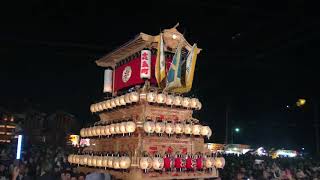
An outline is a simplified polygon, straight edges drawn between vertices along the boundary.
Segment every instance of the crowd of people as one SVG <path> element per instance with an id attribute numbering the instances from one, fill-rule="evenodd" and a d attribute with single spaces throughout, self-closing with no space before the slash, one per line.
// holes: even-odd
<path id="1" fill-rule="evenodd" d="M 7 147 L 0 147 L 0 180 L 82 180 L 89 179 L 89 175 L 77 172 L 77 169 L 72 167 L 67 161 L 67 155 L 71 151 L 59 147 L 55 148 L 51 147 L 38 147 L 34 146 L 28 148 L 28 150 L 23 152 L 21 160 L 15 160 L 15 150 Z M 267 156 L 257 156 L 248 154 L 246 155 L 224 155 L 226 162 L 225 168 L 220 170 L 220 178 L 224 180 L 244 180 L 242 179 L 251 180 L 320 180 L 320 161 L 315 159 L 303 157 L 293 158 L 281 158 L 273 159 Z"/>
<path id="2" fill-rule="evenodd" d="M 239 155 L 233 155 L 224 155 L 226 161 L 226 165 L 220 173 L 222 179 L 231 180 L 244 180 L 242 179 L 249 180 L 247 179 L 254 180 L 320 180 L 320 163 L 319 159 L 315 159 L 310 157 L 304 157 L 288 158 L 286 157 L 274 159 L 268 156 L 259 156 L 248 154 L 237 156 Z"/>

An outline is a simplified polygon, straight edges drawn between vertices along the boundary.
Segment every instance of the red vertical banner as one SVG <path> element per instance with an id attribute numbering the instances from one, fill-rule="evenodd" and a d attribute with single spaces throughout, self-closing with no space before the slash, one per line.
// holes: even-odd
<path id="1" fill-rule="evenodd" d="M 143 79 L 150 79 L 151 77 L 151 51 L 149 50 L 142 50 L 141 53 L 140 71 L 140 78 Z"/>

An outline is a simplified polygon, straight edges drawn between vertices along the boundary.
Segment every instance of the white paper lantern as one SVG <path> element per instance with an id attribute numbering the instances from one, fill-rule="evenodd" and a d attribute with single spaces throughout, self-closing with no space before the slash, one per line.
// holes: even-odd
<path id="1" fill-rule="evenodd" d="M 209 140 L 212 135 L 212 132 L 211 128 L 208 129 L 207 137 Z"/>
<path id="2" fill-rule="evenodd" d="M 181 106 L 182 101 L 182 97 L 178 96 L 175 96 L 174 99 L 174 105 L 177 106 Z"/>
<path id="3" fill-rule="evenodd" d="M 190 135 L 191 133 L 192 135 L 192 125 L 187 123 L 187 124 L 184 125 L 184 134 Z"/>
<path id="4" fill-rule="evenodd" d="M 157 95 L 156 102 L 160 104 L 164 104 L 166 100 L 166 95 L 161 93 L 162 94 L 159 94 Z"/>
<path id="5" fill-rule="evenodd" d="M 126 122 L 126 132 L 129 133 L 133 133 L 136 129 L 136 125 L 133 121 L 130 121 Z"/>
<path id="6" fill-rule="evenodd" d="M 109 156 L 104 156 L 102 160 L 102 167 L 103 167 L 107 168 L 108 166 L 108 160 Z"/>
<path id="7" fill-rule="evenodd" d="M 118 157 L 114 157 L 113 162 L 113 168 L 116 169 L 120 169 L 120 158 Z"/>
<path id="8" fill-rule="evenodd" d="M 80 157 L 81 156 L 77 155 L 75 157 L 75 163 L 78 164 L 80 163 Z"/>
<path id="9" fill-rule="evenodd" d="M 204 166 L 207 168 L 212 168 L 214 165 L 210 157 L 206 157 L 204 160 Z"/>
<path id="10" fill-rule="evenodd" d="M 90 111 L 92 112 L 96 112 L 95 109 L 95 105 L 93 103 L 90 107 Z"/>
<path id="11" fill-rule="evenodd" d="M 123 95 L 121 96 L 120 97 L 120 105 L 124 106 L 125 104 L 126 106 L 125 97 L 124 95 Z"/>
<path id="12" fill-rule="evenodd" d="M 88 128 L 84 128 L 84 137 L 88 137 Z"/>
<path id="13" fill-rule="evenodd" d="M 200 101 L 197 101 L 196 109 L 199 110 L 202 108 L 202 105 Z"/>
<path id="14" fill-rule="evenodd" d="M 95 104 L 94 105 L 95 112 L 101 111 L 99 109 L 99 104 L 97 103 Z"/>
<path id="15" fill-rule="evenodd" d="M 108 101 L 105 101 L 105 105 L 107 109 L 110 109 L 111 108 L 111 104 L 110 100 L 106 100 Z"/>
<path id="16" fill-rule="evenodd" d="M 110 102 L 111 108 L 115 108 L 116 106 L 115 99 L 111 99 Z"/>
<path id="17" fill-rule="evenodd" d="M 93 136 L 92 132 L 92 128 L 88 128 L 88 132 L 87 130 L 88 134 L 88 137 L 92 137 Z"/>
<path id="18" fill-rule="evenodd" d="M 189 108 L 190 102 L 190 98 L 186 97 L 184 97 L 182 102 L 182 106 L 186 108 Z"/>
<path id="19" fill-rule="evenodd" d="M 174 99 L 175 98 L 171 95 L 167 95 L 166 100 L 166 102 L 165 103 L 170 106 L 173 105 Z"/>
<path id="20" fill-rule="evenodd" d="M 88 164 L 88 160 L 89 156 L 88 155 L 84 155 L 83 158 L 83 164 L 86 165 Z"/>
<path id="21" fill-rule="evenodd" d="M 128 94 L 125 94 L 125 102 L 127 103 L 131 103 L 130 97 L 130 93 L 126 93 Z"/>
<path id="22" fill-rule="evenodd" d="M 101 101 L 102 109 L 102 110 L 106 110 L 107 109 L 106 102 L 107 101 L 103 101 L 102 103 Z"/>
<path id="23" fill-rule="evenodd" d="M 92 127 L 91 130 L 92 128 L 92 136 L 97 136 L 97 134 L 96 127 Z"/>
<path id="24" fill-rule="evenodd" d="M 87 161 L 87 165 L 90 166 L 94 166 L 92 164 L 93 156 L 88 156 Z"/>
<path id="25" fill-rule="evenodd" d="M 173 123 L 166 123 L 165 130 L 166 133 L 170 135 L 173 134 L 174 134 L 175 130 L 175 127 Z"/>
<path id="26" fill-rule="evenodd" d="M 175 126 L 175 133 L 178 134 L 182 134 L 183 132 L 183 124 L 179 123 L 176 123 Z"/>
<path id="27" fill-rule="evenodd" d="M 155 130 L 155 123 L 152 121 L 146 121 L 144 124 L 144 131 L 148 133 L 153 133 Z"/>
<path id="28" fill-rule="evenodd" d="M 127 133 L 126 128 L 126 122 L 121 122 L 120 125 L 120 132 L 123 134 Z"/>
<path id="29" fill-rule="evenodd" d="M 196 108 L 197 106 L 197 102 L 200 101 L 196 98 L 192 98 L 190 101 L 190 107 L 192 108 Z"/>
<path id="30" fill-rule="evenodd" d="M 152 166 L 152 159 L 148 157 L 141 157 L 139 163 L 140 170 L 141 169 L 146 170 L 151 168 Z"/>
<path id="31" fill-rule="evenodd" d="M 93 167 L 97 167 L 97 161 L 98 157 L 97 156 L 93 156 L 92 159 L 92 165 Z"/>
<path id="32" fill-rule="evenodd" d="M 225 159 L 222 157 L 219 157 L 215 158 L 214 166 L 217 168 L 221 168 L 220 169 L 224 167 L 225 165 Z"/>
<path id="33" fill-rule="evenodd" d="M 109 156 L 108 161 L 108 166 L 109 168 L 113 168 L 113 163 L 114 157 L 110 156 Z"/>
<path id="34" fill-rule="evenodd" d="M 103 167 L 102 161 L 103 159 L 103 157 L 99 156 L 101 157 L 97 157 L 97 161 L 96 166 L 99 167 Z"/>
<path id="35" fill-rule="evenodd" d="M 157 94 L 154 92 L 150 92 L 148 93 L 147 94 L 147 101 L 150 103 L 156 102 Z"/>
<path id="36" fill-rule="evenodd" d="M 118 96 L 117 98 L 116 96 L 115 101 L 116 106 L 121 106 L 120 102 L 120 98 Z"/>
<path id="37" fill-rule="evenodd" d="M 116 134 L 115 129 L 115 124 L 110 124 L 109 129 L 109 130 L 111 134 Z"/>
<path id="38" fill-rule="evenodd" d="M 109 136 L 113 134 L 111 133 L 110 129 L 110 125 L 106 125 L 108 126 L 105 126 L 105 135 Z"/>
<path id="39" fill-rule="evenodd" d="M 165 129 L 165 123 L 163 122 L 157 122 L 155 126 L 155 132 L 158 133 L 164 133 Z"/>
<path id="40" fill-rule="evenodd" d="M 97 103 L 98 109 L 98 111 L 102 111 L 103 109 L 102 103 Z"/>
<path id="41" fill-rule="evenodd" d="M 84 160 L 83 162 L 84 156 L 83 155 L 79 155 L 81 156 L 79 157 L 80 159 L 79 165 L 80 163 L 80 165 L 84 165 Z"/>
<path id="42" fill-rule="evenodd" d="M 100 136 L 101 135 L 100 126 L 97 126 L 95 127 L 97 136 Z"/>
<path id="43" fill-rule="evenodd" d="M 100 135 L 102 136 L 105 136 L 106 134 L 105 130 L 105 126 L 101 126 L 99 127 L 100 131 Z"/>
<path id="44" fill-rule="evenodd" d="M 195 124 L 197 125 L 193 125 L 192 130 L 192 134 L 195 135 L 200 135 L 201 131 L 201 125 Z"/>
<path id="45" fill-rule="evenodd" d="M 153 160 L 152 165 L 153 169 L 158 170 L 162 170 L 164 166 L 164 162 L 163 158 L 159 157 L 154 157 Z"/>
<path id="46" fill-rule="evenodd" d="M 121 124 L 120 123 L 116 123 L 115 126 L 115 134 L 121 134 L 120 127 Z"/>
<path id="47" fill-rule="evenodd" d="M 135 103 L 136 102 L 140 101 L 139 100 L 139 93 L 135 92 L 131 92 L 130 95 L 130 101 Z"/>
<path id="48" fill-rule="evenodd" d="M 207 136 L 209 132 L 210 127 L 208 126 L 203 126 L 202 125 L 200 134 L 203 136 Z"/>
<path id="49" fill-rule="evenodd" d="M 120 168 L 123 169 L 128 169 L 129 168 L 131 164 L 131 160 L 130 157 L 124 156 L 120 158 Z"/>
<path id="50" fill-rule="evenodd" d="M 80 131 L 80 136 L 83 137 L 84 137 L 84 131 L 83 127 Z"/>

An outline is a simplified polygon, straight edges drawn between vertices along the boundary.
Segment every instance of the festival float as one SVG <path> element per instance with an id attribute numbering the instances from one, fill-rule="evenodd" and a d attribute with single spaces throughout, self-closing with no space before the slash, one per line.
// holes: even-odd
<path id="1" fill-rule="evenodd" d="M 80 135 L 86 146 L 76 154 L 69 154 L 68 161 L 72 164 L 76 165 L 79 171 L 86 173 L 91 172 L 101 172 L 108 173 L 118 179 L 200 179 L 219 177 L 217 168 L 223 168 L 225 163 L 223 157 L 218 157 L 208 150 L 207 146 L 204 142 L 204 138 L 210 138 L 212 134 L 211 127 L 202 125 L 200 120 L 193 117 L 193 111 L 201 110 L 202 104 L 198 98 L 183 96 L 191 90 L 197 57 L 201 50 L 196 44 L 190 45 L 176 27 L 166 29 L 154 36 L 141 33 L 132 40 L 96 61 L 97 65 L 105 68 L 104 87 L 103 91 L 108 95 L 104 99 L 90 106 L 90 111 L 99 116 L 100 120 L 90 127 L 81 129 Z"/>

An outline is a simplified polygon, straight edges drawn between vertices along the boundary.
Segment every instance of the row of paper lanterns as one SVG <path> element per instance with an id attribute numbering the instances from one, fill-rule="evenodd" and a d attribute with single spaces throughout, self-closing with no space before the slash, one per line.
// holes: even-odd
<path id="1" fill-rule="evenodd" d="M 150 92 L 146 94 L 146 98 L 147 102 L 161 104 L 170 106 L 174 105 L 175 106 L 194 109 L 201 110 L 202 106 L 201 102 L 196 98 L 183 97 L 179 96 L 168 95 L 161 93 L 157 94 L 156 92 Z M 90 111 L 93 112 L 97 112 L 105 110 L 109 110 L 117 107 L 124 106 L 128 104 L 139 102 L 140 96 L 138 92 L 132 92 L 124 95 L 113 98 L 99 103 L 93 104 L 90 107 Z"/>
<path id="2" fill-rule="evenodd" d="M 72 164 L 83 165 L 91 167 L 111 168 L 114 169 L 128 169 L 131 165 L 131 158 L 127 156 L 100 156 L 80 155 L 73 155 L 73 154 L 68 156 L 68 162 Z"/>
<path id="3" fill-rule="evenodd" d="M 212 131 L 210 127 L 208 126 L 203 126 L 198 124 L 194 124 L 172 123 L 158 122 L 150 121 L 146 121 L 143 126 L 145 132 L 149 134 L 153 133 L 157 133 L 160 134 L 165 133 L 169 135 L 178 134 L 195 135 L 199 136 L 197 135 L 207 136 L 209 139 L 212 134 Z"/>
<path id="4" fill-rule="evenodd" d="M 139 163 L 139 165 L 140 169 L 147 170 L 151 169 L 158 170 L 162 170 L 164 167 L 164 158 L 160 157 L 141 157 Z M 219 168 L 223 168 L 225 164 L 225 159 L 222 157 L 216 157 L 218 158 L 210 157 L 204 157 L 203 159 L 202 157 L 203 165 L 206 168 L 215 168 L 213 167 Z M 172 165 L 172 162 L 171 163 Z"/>
<path id="5" fill-rule="evenodd" d="M 96 126 L 88 128 L 84 128 L 80 130 L 80 136 L 83 137 L 87 137 L 104 136 L 108 136 L 116 134 L 128 134 L 133 133 L 136 129 L 136 123 L 132 121 L 128 121 L 126 122 L 116 123 L 108 125 L 102 126 Z"/>
<path id="6" fill-rule="evenodd" d="M 112 109 L 117 107 L 124 106 L 127 104 L 129 104 L 138 102 L 140 97 L 138 92 L 132 92 L 121 96 L 113 98 L 109 100 L 104 101 L 99 103 L 93 104 L 90 107 L 90 111 L 93 112 L 97 112 L 105 110 Z"/>

